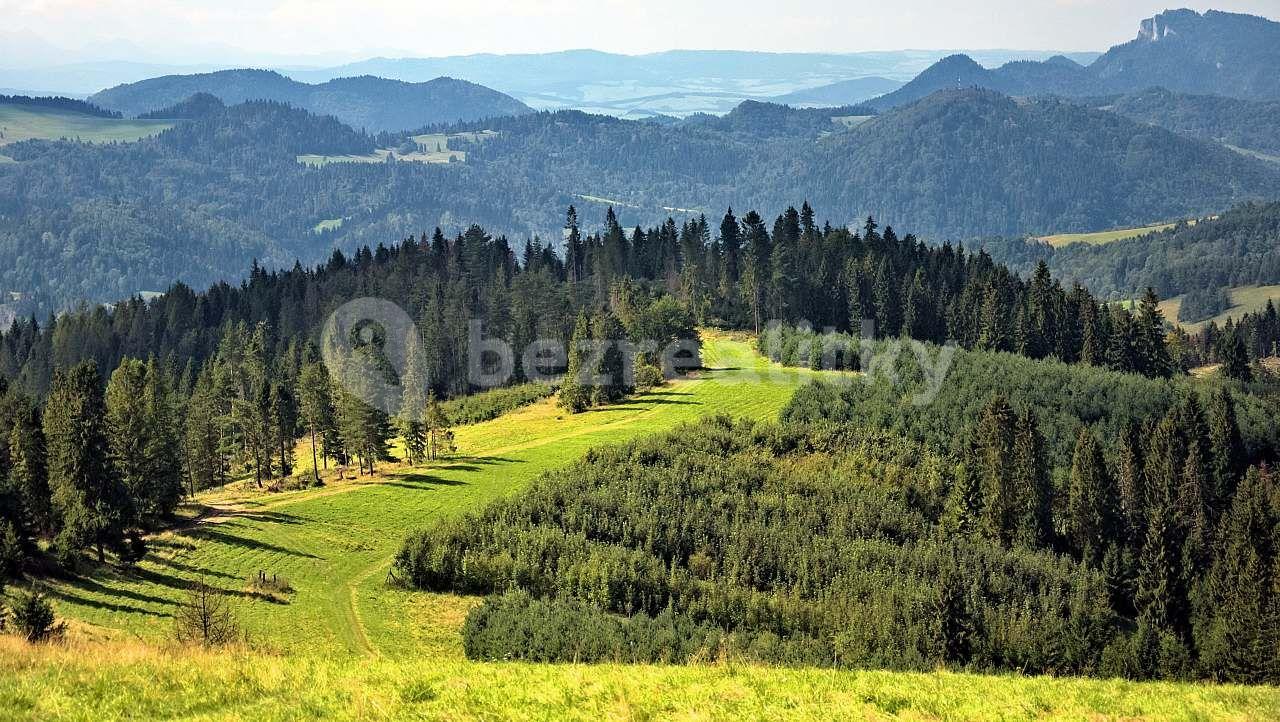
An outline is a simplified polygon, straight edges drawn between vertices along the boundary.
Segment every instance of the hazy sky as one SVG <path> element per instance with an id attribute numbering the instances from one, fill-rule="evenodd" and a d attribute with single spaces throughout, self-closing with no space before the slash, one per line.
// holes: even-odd
<path id="1" fill-rule="evenodd" d="M 460 1 L 404 0 L 0 0 L 0 43 L 10 43 L 9 51 L 38 56 L 53 48 L 65 49 L 67 59 L 132 57 L 167 62 L 231 62 L 269 56 L 321 56 L 325 60 L 383 55 L 437 56 L 483 52 L 508 53 L 590 48 L 629 53 L 685 48 L 852 52 L 862 50 L 924 48 L 1103 50 L 1136 35 L 1139 20 L 1172 5 L 1249 12 L 1280 19 L 1280 0 L 1218 0 L 1212 3 L 1169 0 L 725 0 L 487 0 Z"/>

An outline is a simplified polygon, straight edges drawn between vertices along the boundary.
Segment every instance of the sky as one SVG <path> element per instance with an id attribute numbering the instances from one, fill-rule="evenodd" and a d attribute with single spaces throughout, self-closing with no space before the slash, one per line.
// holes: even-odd
<path id="1" fill-rule="evenodd" d="M 1139 21 L 1170 6 L 1247 12 L 1280 19 L 1280 0 L 1216 0 L 1210 3 L 1163 0 L 771 0 L 490 0 L 479 2 L 421 0 L 0 0 L 0 63 L 30 66 L 89 60 L 135 60 L 169 63 L 287 62 L 321 64 L 372 57 L 439 56 L 479 53 L 541 52 L 585 48 L 635 54 L 679 48 L 843 52 L 904 49 L 1102 50 L 1136 36 Z"/>

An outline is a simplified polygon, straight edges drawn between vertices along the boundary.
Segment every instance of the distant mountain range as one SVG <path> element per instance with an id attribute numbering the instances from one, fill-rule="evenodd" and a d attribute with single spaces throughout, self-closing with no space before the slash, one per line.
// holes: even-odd
<path id="1" fill-rule="evenodd" d="M 539 110 L 573 108 L 625 117 L 642 117 L 663 114 L 682 116 L 698 112 L 725 113 L 747 98 L 761 100 L 861 78 L 882 78 L 903 83 L 954 50 L 911 50 L 844 53 L 785 53 L 683 50 L 632 56 L 588 50 L 512 55 L 477 55 L 433 58 L 376 58 L 334 67 L 307 67 L 246 64 L 239 67 L 265 67 L 300 82 L 319 84 L 339 78 L 370 75 L 409 82 L 424 82 L 443 76 L 465 79 L 504 92 Z M 0 41 L 0 86 L 12 88 L 7 94 L 87 96 L 104 88 L 165 76 L 209 73 L 236 67 L 200 65 L 176 66 L 134 61 L 77 62 L 40 68 L 5 57 Z M 1046 59 L 1055 53 L 1030 50 L 965 50 L 980 63 L 997 64 L 1016 59 Z M 820 102 L 838 105 L 859 101 L 859 96 L 842 94 Z M 1069 56 L 1083 63 L 1091 62 L 1099 53 L 1074 53 Z M 876 86 L 872 95 L 888 92 L 894 87 Z"/>
<path id="2" fill-rule="evenodd" d="M 538 109 L 574 109 L 631 118 L 660 114 L 682 116 L 699 112 L 726 113 L 744 100 L 780 100 L 778 96 L 864 78 L 881 78 L 903 83 L 952 50 L 910 50 L 846 53 L 778 53 L 706 50 L 680 50 L 640 55 L 626 55 L 589 50 L 572 51 L 521 55 L 477 55 L 442 58 L 378 58 L 338 67 L 312 71 L 289 71 L 290 77 L 316 82 L 339 76 L 369 74 L 415 82 L 442 75 L 465 78 L 505 92 Z M 1000 63 L 1015 59 L 1045 59 L 1054 52 L 1017 50 L 968 51 L 979 62 Z M 831 105 L 853 104 L 867 97 L 840 95 L 820 103 Z M 1091 62 L 1098 53 L 1080 53 L 1071 55 L 1082 62 Z M 872 95 L 888 92 L 893 87 L 881 86 Z"/>
<path id="3" fill-rule="evenodd" d="M 268 70 L 228 70 L 203 74 L 165 76 L 119 86 L 92 95 L 88 102 L 132 116 L 147 114 L 179 103 L 198 93 L 207 94 L 229 104 L 262 99 L 284 102 L 320 115 L 331 115 L 353 127 L 373 132 L 411 130 L 429 125 L 532 112 L 528 106 L 507 95 L 470 82 L 442 77 L 418 84 L 367 76 L 341 78 L 314 85 L 300 82 Z"/>
<path id="4" fill-rule="evenodd" d="M 1043 61 L 1013 61 L 989 70 L 967 55 L 959 54 L 945 57 L 900 88 L 870 102 L 881 109 L 909 103 L 944 88 L 977 86 L 1016 96 L 1057 94 L 1076 97 L 1134 92 L 1157 86 L 1184 93 L 1211 94 L 1254 100 L 1280 100 L 1280 23 L 1256 16 L 1215 11 L 1170 10 L 1143 21 L 1136 39 L 1112 48 L 1087 66 L 1060 55 Z"/>

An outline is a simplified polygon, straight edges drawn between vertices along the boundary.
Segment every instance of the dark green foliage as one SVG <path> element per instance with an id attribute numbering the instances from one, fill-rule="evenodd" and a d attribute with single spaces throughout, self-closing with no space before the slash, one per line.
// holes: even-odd
<path id="1" fill-rule="evenodd" d="M 1177 321 L 1185 323 L 1194 323 L 1214 317 L 1232 307 L 1232 303 L 1227 288 L 1193 288 L 1184 295 L 1178 310 Z"/>
<path id="2" fill-rule="evenodd" d="M 0 283 L 26 295 L 17 309 L 24 314 L 65 310 L 81 299 L 110 302 L 178 280 L 199 286 L 236 274 L 250 256 L 272 269 L 319 261 L 334 247 L 348 250 L 466 218 L 503 232 L 554 238 L 564 223 L 560 211 L 572 192 L 627 199 L 635 222 L 656 226 L 672 213 L 663 208 L 722 208 L 743 196 L 777 207 L 799 195 L 830 209 L 883 209 L 933 238 L 1095 229 L 1216 212 L 1241 198 L 1273 196 L 1280 188 L 1280 172 L 1260 161 L 1107 113 L 1042 99 L 1023 104 L 983 91 L 951 90 L 848 130 L 829 119 L 840 112 L 748 105 L 729 119 L 663 124 L 562 112 L 499 118 L 438 128 L 441 132 L 497 131 L 482 141 L 450 140 L 467 158 L 460 163 L 336 163 L 313 169 L 296 162 L 298 154 L 369 154 L 376 146 L 398 148 L 407 141 L 402 132 L 373 138 L 336 120 L 274 103 L 254 102 L 229 107 L 175 108 L 175 114 L 194 116 L 168 131 L 136 143 L 97 146 L 68 142 L 26 142 L 6 146 L 6 154 L 22 161 L 0 169 L 0 212 L 9 220 L 0 236 Z M 794 246 L 778 250 L 782 280 L 823 269 L 798 263 Z M 758 278 L 774 258 L 771 246 L 760 269 L 737 263 L 713 283 Z M 200 89 L 185 86 L 161 105 L 176 103 Z M 77 263 L 54 251 L 73 243 Z M 355 128 L 377 126 L 372 120 L 348 118 Z M 318 224 L 336 219 L 342 224 L 317 232 Z M 593 268 L 574 263 L 573 278 Z"/>
<path id="3" fill-rule="evenodd" d="M 55 616 L 52 606 L 42 594 L 33 591 L 18 593 L 15 600 L 10 605 L 10 618 L 16 630 L 29 642 L 40 642 L 61 635 L 63 625 L 55 624 Z"/>
<path id="4" fill-rule="evenodd" d="M 85 362 L 65 371 L 56 372 L 44 416 L 44 429 L 48 453 L 48 476 L 57 531 L 57 547 L 63 561 L 85 546 L 95 546 L 100 562 L 104 557 L 104 547 L 119 548 L 123 546 L 125 529 L 133 519 L 134 509 L 127 489 L 111 465 L 105 424 L 106 412 L 102 394 L 102 381 L 94 362 Z"/>
<path id="5" fill-rule="evenodd" d="M 1219 289 L 1250 285 L 1280 284 L 1280 249 L 1276 246 L 1280 233 L 1280 203 L 1242 203 L 1212 218 L 1204 218 L 1193 224 L 1179 222 L 1170 229 L 1100 245 L 1078 243 L 1055 249 L 1042 243 L 1017 240 L 985 242 L 984 246 L 998 260 L 1028 274 L 1037 262 L 1045 259 L 1056 276 L 1076 279 L 1104 299 L 1130 299 L 1141 289 L 1152 286 L 1163 298 L 1194 293 L 1189 305 L 1184 301 L 1189 321 L 1211 316 L 1208 311 L 1221 304 Z"/>
<path id="6" fill-rule="evenodd" d="M 510 387 L 499 388 L 453 399 L 442 404 L 445 412 L 455 425 L 462 426 L 479 423 L 492 419 L 514 410 L 534 403 L 551 395 L 554 391 L 551 386 L 541 383 L 528 383 Z"/>
<path id="7" fill-rule="evenodd" d="M 396 576 L 418 588 L 469 593 L 506 593 L 473 612 L 463 637 L 470 656 L 489 659 L 684 661 L 725 651 L 779 663 L 928 669 L 940 663 L 988 669 L 1087 671 L 1113 630 L 1103 579 L 1068 560 L 1021 549 L 1006 550 L 980 540 L 941 539 L 937 517 L 953 471 L 943 460 L 890 437 L 841 429 L 807 430 L 713 419 L 663 437 L 590 453 L 583 463 L 543 478 L 529 491 L 459 521 L 445 522 L 410 538 L 396 559 Z M 1071 650 L 1054 641 L 1069 629 L 1087 630 L 1087 643 Z"/>

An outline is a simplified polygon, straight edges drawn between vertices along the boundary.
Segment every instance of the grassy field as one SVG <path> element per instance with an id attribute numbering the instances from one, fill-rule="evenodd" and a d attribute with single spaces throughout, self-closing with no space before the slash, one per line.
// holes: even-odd
<path id="1" fill-rule="evenodd" d="M 134 141 L 160 132 L 171 127 L 174 123 L 165 121 L 105 118 L 63 110 L 0 104 L 0 146 L 31 139 L 53 139 L 68 138 L 91 142 Z"/>
<path id="2" fill-rule="evenodd" d="M 1241 318 L 1244 314 L 1263 310 L 1269 300 L 1280 305 L 1280 285 L 1269 285 L 1267 286 L 1243 286 L 1230 289 L 1232 307 L 1212 318 L 1193 323 L 1180 323 L 1182 327 L 1191 332 L 1199 331 L 1214 321 L 1221 327 L 1229 318 Z M 1161 301 L 1159 307 L 1166 319 L 1176 323 L 1182 302 L 1182 295 Z"/>
<path id="3" fill-rule="evenodd" d="M 776 669 L 719 660 L 688 667 L 498 664 L 469 662 L 462 654 L 458 630 L 474 598 L 403 591 L 386 584 L 391 559 L 407 531 L 436 518 L 455 515 L 521 489 L 542 472 L 571 462 L 591 447 L 663 431 L 711 412 L 770 419 L 813 372 L 781 369 L 762 360 L 744 337 L 708 333 L 703 356 L 708 372 L 610 407 L 567 417 L 548 399 L 486 423 L 458 429 L 460 457 L 419 469 L 388 466 L 378 478 L 340 479 L 331 474 L 322 488 L 268 495 L 242 484 L 200 496 L 197 521 L 154 539 L 154 553 L 135 570 L 42 584 L 70 625 L 67 645 L 33 647 L 0 636 L 0 719 L 118 719 L 123 718 L 264 719 L 561 719 L 910 718 L 919 719 L 1140 717 L 1157 719 L 1270 719 L 1280 715 L 1280 691 L 1269 689 L 964 675 Z M 198 578 L 226 590 L 252 648 L 209 652 L 171 647 L 170 614 L 189 582 Z M 286 576 L 295 591 L 282 603 L 252 594 L 246 580 L 259 571 Z"/>
<path id="4" fill-rule="evenodd" d="M 1270 720 L 1280 715 L 1280 692 L 1267 688 L 975 675 L 946 672 L 907 673 L 768 668 L 724 662 L 684 667 L 658 666 L 493 664 L 423 657 L 411 660 L 308 656 L 273 656 L 256 653 L 158 649 L 137 644 L 33 648 L 0 638 L 0 716 L 14 720 L 200 719 L 302 720 L 319 718 L 345 720 L 633 720 L 874 719 L 951 720 L 1097 720 L 1101 719 L 1198 720 Z"/>
<path id="5" fill-rule="evenodd" d="M 1092 245 L 1100 245 L 1137 237 L 1150 233 L 1162 231 L 1174 227 L 1177 223 L 1164 223 L 1141 227 L 1086 233 L 1076 233 L 1041 236 L 1036 239 L 1045 242 L 1055 247 L 1061 247 L 1076 243 L 1084 243 Z M 1189 222 L 1194 224 L 1194 220 Z"/>

